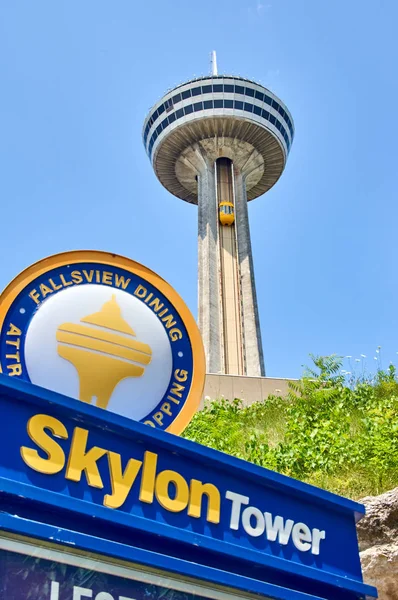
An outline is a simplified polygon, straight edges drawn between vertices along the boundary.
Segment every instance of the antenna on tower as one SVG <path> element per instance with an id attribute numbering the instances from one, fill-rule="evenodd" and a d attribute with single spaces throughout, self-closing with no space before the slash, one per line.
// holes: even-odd
<path id="1" fill-rule="evenodd" d="M 216 76 L 218 75 L 217 60 L 216 52 L 214 49 L 211 53 L 211 68 L 212 76 Z"/>

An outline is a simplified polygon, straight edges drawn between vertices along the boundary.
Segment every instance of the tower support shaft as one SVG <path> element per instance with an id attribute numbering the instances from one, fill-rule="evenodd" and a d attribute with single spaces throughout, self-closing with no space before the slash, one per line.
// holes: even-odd
<path id="1" fill-rule="evenodd" d="M 221 309 L 222 313 L 223 357 L 223 365 L 225 373 L 243 375 L 245 371 L 245 366 L 243 346 L 241 288 L 235 222 L 226 227 L 219 223 L 220 285 Z M 221 202 L 227 202 L 234 206 L 234 173 L 232 161 L 226 158 L 221 158 L 216 161 L 217 189 L 217 203 L 219 208 Z"/>
<path id="2" fill-rule="evenodd" d="M 198 151 L 196 155 L 198 172 L 198 195 L 199 199 L 198 206 L 198 321 L 205 349 L 207 372 L 218 373 L 223 372 L 221 362 L 221 315 L 219 285 L 218 252 L 218 222 L 216 194 L 215 167 L 209 160 Z"/>
<path id="3" fill-rule="evenodd" d="M 253 376 L 264 376 L 263 356 L 254 278 L 247 206 L 247 199 L 244 175 L 234 166 L 231 160 L 222 159 L 215 162 L 202 154 L 201 166 L 198 177 L 199 242 L 199 324 L 206 351 L 208 372 Z M 222 200 L 234 204 L 235 222 L 230 226 L 222 226 L 219 221 L 219 204 Z"/>
<path id="4" fill-rule="evenodd" d="M 235 175 L 235 200 L 238 258 L 242 300 L 242 316 L 245 350 L 246 376 L 265 376 L 263 352 L 255 282 L 253 261 L 248 214 L 248 207 L 245 178 L 242 173 L 238 172 Z"/>

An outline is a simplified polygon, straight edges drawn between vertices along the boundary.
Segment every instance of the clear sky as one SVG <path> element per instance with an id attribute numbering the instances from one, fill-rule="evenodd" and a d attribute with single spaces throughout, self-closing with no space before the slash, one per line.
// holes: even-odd
<path id="1" fill-rule="evenodd" d="M 274 189 L 249 205 L 256 280 L 266 366 L 268 376 L 297 377 L 310 354 L 367 355 L 367 369 L 374 370 L 376 349 L 380 344 L 383 367 L 398 361 L 397 316 L 397 150 L 398 62 L 397 37 L 398 3 L 394 0 L 207 0 L 196 2 L 181 0 L 143 2 L 139 0 L 14 0 L 0 5 L 0 151 L 1 253 L 0 284 L 2 288 L 23 268 L 47 255 L 71 249 L 101 249 L 129 256 L 158 272 L 178 290 L 193 312 L 197 312 L 197 208 L 171 196 L 157 181 L 141 142 L 141 129 L 147 110 L 172 86 L 209 71 L 209 52 L 217 49 L 219 72 L 252 77 L 276 93 L 289 107 L 295 122 L 296 134 L 286 170 Z"/>

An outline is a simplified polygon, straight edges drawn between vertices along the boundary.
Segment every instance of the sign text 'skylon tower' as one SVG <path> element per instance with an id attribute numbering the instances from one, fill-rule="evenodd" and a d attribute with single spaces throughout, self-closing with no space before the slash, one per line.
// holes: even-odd
<path id="1" fill-rule="evenodd" d="M 190 203 L 198 204 L 199 268 L 199 324 L 205 348 L 208 372 L 253 376 L 265 375 L 252 257 L 247 202 L 265 193 L 276 183 L 283 171 L 294 136 L 293 120 L 285 105 L 271 92 L 255 82 L 235 76 L 218 75 L 213 67 L 213 75 L 192 80 L 178 86 L 166 94 L 150 111 L 144 123 L 143 136 L 145 147 L 158 179 L 172 194 Z"/>

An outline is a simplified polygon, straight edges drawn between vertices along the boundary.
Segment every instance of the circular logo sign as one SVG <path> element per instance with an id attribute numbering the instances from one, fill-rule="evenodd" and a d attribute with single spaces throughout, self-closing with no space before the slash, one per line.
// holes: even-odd
<path id="1" fill-rule="evenodd" d="M 195 320 L 183 301 L 171 286 L 149 269 L 127 258 L 96 251 L 77 251 L 59 254 L 40 261 L 23 272 L 8 286 L 0 297 L 0 372 L 18 378 L 163 430 L 178 434 L 186 427 L 199 405 L 204 385 L 205 365 L 203 346 Z"/>

